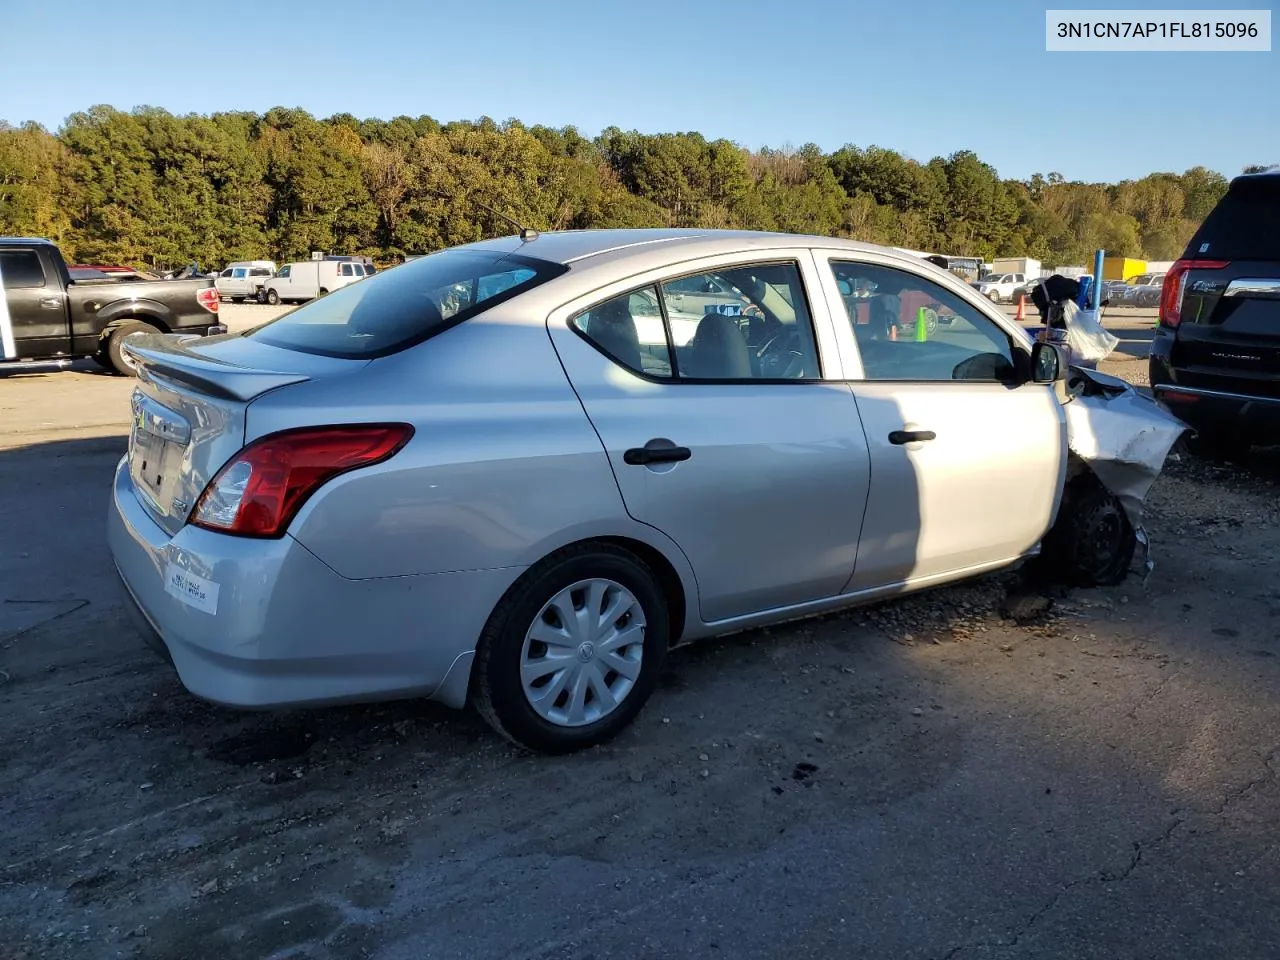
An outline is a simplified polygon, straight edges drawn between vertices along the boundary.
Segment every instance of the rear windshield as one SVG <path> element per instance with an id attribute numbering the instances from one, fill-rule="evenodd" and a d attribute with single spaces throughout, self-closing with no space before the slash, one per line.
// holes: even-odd
<path id="1" fill-rule="evenodd" d="M 1186 252 L 1187 257 L 1257 260 L 1280 260 L 1280 231 L 1276 228 L 1280 220 L 1280 175 L 1261 175 L 1238 179 L 1232 183 L 1226 195 L 1210 213 L 1191 241 Z"/>
<path id="2" fill-rule="evenodd" d="M 434 253 L 333 292 L 244 334 L 272 345 L 308 353 L 351 359 L 367 359 L 392 354 L 566 272 L 567 266 L 496 251 L 455 249 Z"/>

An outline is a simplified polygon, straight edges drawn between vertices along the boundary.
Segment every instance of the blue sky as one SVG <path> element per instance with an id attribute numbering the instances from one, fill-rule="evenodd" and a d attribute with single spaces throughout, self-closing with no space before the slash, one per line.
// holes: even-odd
<path id="1" fill-rule="evenodd" d="M 123 5 L 50 0 L 46 3 L 6 4 L 0 19 L 0 117 L 14 123 L 33 119 L 55 130 L 70 113 L 101 102 L 125 109 L 146 103 L 180 113 L 298 105 L 321 117 L 344 111 L 362 117 L 428 114 L 441 120 L 516 117 L 529 124 L 572 125 L 592 137 L 608 124 L 648 132 L 693 130 L 753 147 L 816 144 L 829 151 L 845 143 L 887 146 L 921 160 L 969 148 L 1010 178 L 1057 170 L 1069 179 L 1114 180 L 1203 165 L 1232 176 L 1248 163 L 1280 163 L 1280 53 L 1046 53 L 1045 8 L 1100 8 L 1104 3 L 914 0 L 880 3 L 816 0 L 648 0 L 644 2 L 457 0 L 273 3 L 224 0 L 198 6 L 137 0 Z M 1218 7 L 1263 7 L 1247 1 Z"/>

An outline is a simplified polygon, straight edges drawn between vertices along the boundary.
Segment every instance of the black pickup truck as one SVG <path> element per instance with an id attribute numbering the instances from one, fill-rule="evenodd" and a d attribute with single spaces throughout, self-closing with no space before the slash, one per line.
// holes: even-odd
<path id="1" fill-rule="evenodd" d="M 17 366 L 67 365 L 75 358 L 91 357 L 105 368 L 127 376 L 134 373 L 132 362 L 121 352 L 121 340 L 134 332 L 158 332 L 207 335 L 225 332 L 217 317 L 219 298 L 212 279 L 118 281 L 92 271 L 69 270 L 58 247 L 46 239 L 0 237 L 0 370 Z"/>

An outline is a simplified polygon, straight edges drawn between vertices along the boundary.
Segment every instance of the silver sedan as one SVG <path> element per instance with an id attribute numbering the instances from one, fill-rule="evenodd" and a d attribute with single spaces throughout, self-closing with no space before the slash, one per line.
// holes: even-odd
<path id="1" fill-rule="evenodd" d="M 532 749 L 563 752 L 603 741 L 631 722 L 653 691 L 664 655 L 677 644 L 904 593 L 1002 568 L 1035 554 L 1054 523 L 1066 484 L 1069 448 L 1059 385 L 1066 372 L 1059 348 L 1038 343 L 952 274 L 894 250 L 831 239 L 741 232 L 637 230 L 557 233 L 486 241 L 425 256 L 310 303 L 249 332 L 195 339 L 149 334 L 128 341 L 139 368 L 129 449 L 115 473 L 108 539 L 131 607 L 191 692 L 216 702 L 250 708 L 424 696 L 459 708 L 471 699 L 499 732 Z M 1085 579 L 1114 576 L 1116 556 L 1067 545 Z"/>

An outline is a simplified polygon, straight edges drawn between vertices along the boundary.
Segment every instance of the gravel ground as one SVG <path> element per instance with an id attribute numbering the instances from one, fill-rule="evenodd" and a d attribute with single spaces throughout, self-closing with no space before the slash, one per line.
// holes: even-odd
<path id="1" fill-rule="evenodd" d="M 419 703 L 263 714 L 232 713 L 194 700 L 126 626 L 101 533 L 107 476 L 124 446 L 128 382 L 86 370 L 0 378 L 0 572 L 0 770 L 0 958 L 475 958 L 824 957 L 962 958 L 1273 957 L 1280 878 L 1280 648 L 1275 558 L 1280 456 L 1264 451 L 1247 464 L 1221 468 L 1177 455 L 1151 492 L 1148 515 L 1157 563 L 1153 576 L 1110 589 L 1043 592 L 1010 573 L 888 604 L 705 643 L 672 656 L 658 692 L 635 726 L 611 745 L 568 759 L 529 758 L 498 741 L 474 716 Z M 1107 315 L 1126 352 L 1103 367 L 1136 381 L 1150 318 Z M 223 308 L 232 324 L 267 316 L 263 307 Z"/>

